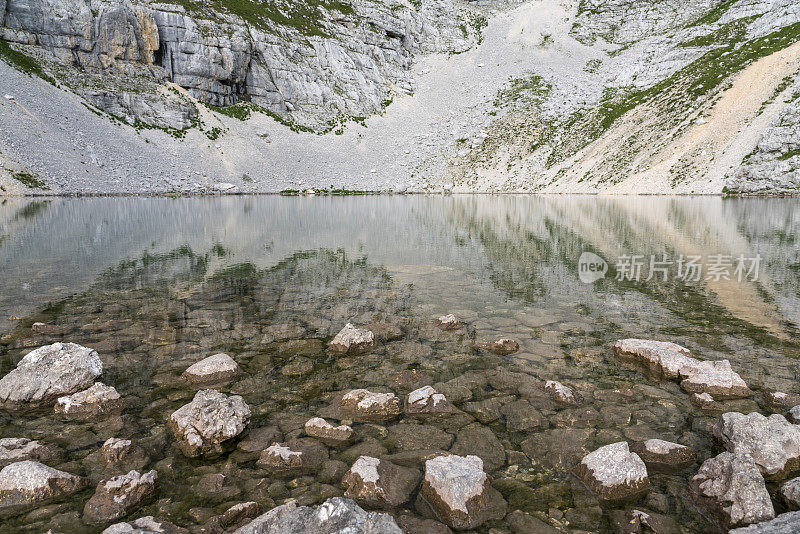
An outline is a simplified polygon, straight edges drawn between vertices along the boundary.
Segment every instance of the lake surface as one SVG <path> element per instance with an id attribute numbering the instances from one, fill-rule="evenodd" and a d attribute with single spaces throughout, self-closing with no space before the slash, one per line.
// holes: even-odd
<path id="1" fill-rule="evenodd" d="M 437 448 L 487 456 L 494 483 L 514 510 L 523 510 L 563 531 L 610 531 L 614 507 L 602 507 L 570 472 L 585 454 L 611 442 L 660 438 L 695 447 L 699 463 L 675 475 L 651 474 L 651 493 L 630 507 L 665 515 L 689 533 L 710 529 L 688 498 L 686 482 L 704 460 L 721 452 L 710 431 L 717 417 L 697 409 L 676 383 L 651 380 L 616 363 L 609 345 L 618 338 L 637 337 L 678 342 L 703 359 L 727 358 L 752 389 L 798 393 L 800 306 L 800 203 L 792 199 L 531 197 L 527 196 L 379 196 L 371 197 L 280 197 L 7 199 L 0 207 L 0 374 L 6 374 L 31 349 L 63 339 L 96 348 L 104 364 L 103 383 L 114 386 L 128 403 L 121 417 L 84 423 L 63 420 L 47 410 L 22 416 L 0 412 L 0 437 L 25 437 L 58 444 L 67 452 L 54 466 L 78 475 L 88 473 L 87 457 L 109 437 L 129 438 L 144 448 L 161 481 L 158 499 L 130 516 L 154 515 L 184 526 L 196 526 L 238 502 L 258 501 L 267 508 L 294 496 L 303 504 L 317 504 L 343 491 L 338 479 L 320 475 L 288 479 L 271 477 L 234 453 L 212 460 L 187 460 L 174 447 L 164 421 L 195 394 L 179 377 L 188 365 L 220 351 L 234 356 L 245 374 L 220 391 L 242 395 L 253 411 L 250 427 L 277 426 L 287 439 L 300 435 L 308 417 L 327 414 L 336 394 L 357 387 L 402 393 L 394 379 L 399 372 L 415 368 L 440 387 L 474 421 L 461 428 L 407 418 L 387 425 L 354 425 L 360 441 L 351 447 L 328 448 L 329 457 L 349 465 L 361 454 L 412 459 L 426 437 L 434 435 Z M 78 519 L 93 488 L 73 499 L 3 522 L 0 532 L 99 532 Z M 334 358 L 324 344 L 349 321 L 359 326 L 384 321 L 401 327 L 403 338 L 382 342 L 368 355 Z M 585 399 L 581 407 L 565 407 L 523 398 L 508 373 L 564 382 Z M 520 344 L 519 352 L 501 357 L 473 349 L 474 342 L 510 337 Z M 454 312 L 467 328 L 449 335 L 431 326 L 434 318 Z M 726 410 L 769 412 L 759 396 L 725 403 Z M 64 335 L 39 335 L 29 328 L 36 320 L 60 326 Z M 200 478 L 215 473 L 227 474 L 225 488 L 210 492 Z M 589 283 L 581 280 L 589 272 L 602 274 L 601 258 L 608 266 L 604 277 Z M 529 417 L 519 422 L 520 400 L 530 400 Z M 578 261 L 585 251 L 596 255 L 591 267 Z M 416 513 L 412 502 L 396 515 Z"/>

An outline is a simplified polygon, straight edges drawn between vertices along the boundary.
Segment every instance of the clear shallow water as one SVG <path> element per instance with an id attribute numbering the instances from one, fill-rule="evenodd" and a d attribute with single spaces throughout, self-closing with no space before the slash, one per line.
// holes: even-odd
<path id="1" fill-rule="evenodd" d="M 190 400 L 194 392 L 177 380 L 183 370 L 198 359 L 222 351 L 232 354 L 246 372 L 240 380 L 220 390 L 242 395 L 254 411 L 250 427 L 278 426 L 287 438 L 297 436 L 308 417 L 326 412 L 335 393 L 354 387 L 397 389 L 393 378 L 400 371 L 418 368 L 455 395 L 456 405 L 476 420 L 470 428 L 492 432 L 484 441 L 467 438 L 463 428 L 437 427 L 441 444 L 461 453 L 494 451 L 494 481 L 513 509 L 522 509 L 562 530 L 608 531 L 611 508 L 602 508 L 569 473 L 583 455 L 609 442 L 657 437 L 696 447 L 701 461 L 720 452 L 710 435 L 715 418 L 697 411 L 676 384 L 650 380 L 615 363 L 608 344 L 624 336 L 671 340 L 692 348 L 700 358 L 728 358 L 752 389 L 797 392 L 800 314 L 800 204 L 790 199 L 417 196 L 413 197 L 325 197 L 127 198 L 8 200 L 0 208 L 0 373 L 5 374 L 31 349 L 60 339 L 31 332 L 34 320 L 60 325 L 67 331 L 62 339 L 97 348 L 105 365 L 102 381 L 116 387 L 129 403 L 122 417 L 91 423 L 64 422 L 47 411 L 22 417 L 0 413 L 0 437 L 22 436 L 58 443 L 68 451 L 60 468 L 81 475 L 88 469 L 85 458 L 109 437 L 131 438 L 146 449 L 161 479 L 159 500 L 130 516 L 155 515 L 189 527 L 237 502 L 256 500 L 268 506 L 294 496 L 313 505 L 343 491 L 337 480 L 312 477 L 288 480 L 269 477 L 250 462 L 231 457 L 189 462 L 176 452 L 164 424 L 170 413 Z M 680 281 L 674 263 L 666 277 L 645 281 L 650 254 L 671 258 L 700 256 L 707 271 L 710 254 L 762 259 L 757 280 L 738 280 L 731 264 L 731 280 Z M 669 516 L 689 533 L 709 530 L 686 496 L 686 481 L 696 466 L 676 475 L 653 475 L 651 494 L 633 506 Z M 369 356 L 333 359 L 324 351 L 324 343 L 348 321 L 361 324 L 385 321 L 400 325 L 405 337 L 379 345 Z M 508 421 L 514 403 L 524 399 L 507 372 L 564 382 L 584 397 L 583 407 L 563 408 L 530 399 L 533 422 Z M 92 490 L 69 502 L 5 522 L 0 532 L 41 531 L 89 532 L 102 530 L 81 525 L 78 515 Z M 329 449 L 330 458 L 350 464 L 359 454 L 394 455 L 418 446 L 393 425 L 359 425 L 356 448 Z M 606 277 L 590 285 L 579 280 L 578 258 L 589 250 L 611 264 Z M 473 351 L 471 343 L 503 336 L 517 339 L 522 350 L 506 358 Z M 619 256 L 645 256 L 642 280 L 615 280 Z M 431 320 L 451 311 L 469 323 L 462 334 L 444 335 L 431 327 Z M 214 496 L 196 488 L 202 474 L 227 473 L 231 488 Z M 757 394 L 752 399 L 727 402 L 728 409 L 768 412 Z"/>

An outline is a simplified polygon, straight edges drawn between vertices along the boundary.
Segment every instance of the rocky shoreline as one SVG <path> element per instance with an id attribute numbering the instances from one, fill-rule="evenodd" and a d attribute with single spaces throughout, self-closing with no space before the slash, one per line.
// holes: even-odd
<path id="1" fill-rule="evenodd" d="M 553 419 L 594 409 L 578 392 L 552 378 L 540 382 L 525 374 L 506 371 L 468 372 L 442 383 L 414 369 L 387 375 L 393 377 L 377 387 L 344 390 L 333 396 L 312 417 L 277 426 L 253 424 L 253 416 L 271 415 L 246 400 L 251 396 L 221 393 L 235 383 L 248 383 L 248 374 L 230 354 L 218 353 L 197 361 L 181 371 L 181 387 L 197 393 L 160 423 L 171 435 L 161 446 L 174 448 L 203 474 L 190 485 L 200 498 L 223 503 L 223 513 L 194 513 L 196 524 L 179 526 L 168 520 L 174 502 L 159 498 L 162 477 L 173 478 L 174 462 L 166 458 L 154 463 L 137 438 L 110 437 L 78 463 L 46 434 L 0 438 L 0 518 L 28 517 L 35 525 L 78 495 L 88 496 L 82 512 L 63 512 L 59 523 L 49 523 L 50 532 L 78 532 L 77 524 L 102 527 L 104 534 L 131 532 L 264 533 L 439 533 L 492 527 L 490 532 L 580 532 L 580 517 L 561 522 L 553 509 L 549 513 L 557 528 L 516 507 L 530 488 L 503 475 L 497 488 L 495 476 L 524 458 L 534 463 L 570 445 L 559 440 L 515 450 L 489 430 L 492 419 L 503 413 L 508 427 L 524 434 L 543 425 L 535 407 L 554 406 Z M 584 455 L 577 464 L 563 464 L 586 487 L 589 506 L 621 532 L 678 532 L 678 522 L 674 516 L 653 511 L 651 479 L 689 471 L 688 496 L 703 516 L 721 531 L 779 533 L 800 529 L 800 513 L 782 510 L 800 510 L 800 439 L 800 426 L 793 423 L 800 396 L 764 390 L 762 396 L 777 413 L 723 411 L 718 415 L 712 434 L 723 451 L 715 456 L 680 443 L 657 438 L 612 441 Z M 125 425 L 127 392 L 95 380 L 106 378 L 102 352 L 65 341 L 30 350 L 0 381 L 1 408 L 21 419 L 49 409 L 67 420 L 94 420 L 114 433 L 115 420 Z M 689 349 L 670 342 L 626 338 L 612 345 L 616 360 L 666 384 L 678 379 L 686 397 L 700 397 L 708 406 L 755 395 L 727 360 L 699 360 Z M 380 321 L 359 327 L 348 323 L 327 343 L 326 353 L 339 365 L 352 365 L 404 337 L 403 328 Z M 492 340 L 463 339 L 470 323 L 450 313 L 420 326 L 430 340 L 465 340 L 474 354 L 506 359 L 521 347 L 509 337 Z M 265 329 L 266 340 L 291 339 L 299 347 L 320 342 L 279 324 Z M 471 388 L 488 386 L 521 396 L 498 403 L 502 396 L 471 402 Z M 310 360 L 302 351 L 279 371 L 286 377 L 307 375 Z M 38 322 L 33 327 L 38 336 L 65 335 L 65 328 Z M 313 495 L 290 492 L 303 480 L 319 485 Z M 400 450 L 390 455 L 379 437 L 394 439 Z M 570 433 L 585 427 L 573 418 L 561 430 Z M 146 505 L 165 516 L 137 516 Z M 406 347 L 403 358 L 417 358 L 421 353 Z M 225 462 L 221 473 L 208 462 Z M 777 494 L 767 488 L 779 483 Z"/>

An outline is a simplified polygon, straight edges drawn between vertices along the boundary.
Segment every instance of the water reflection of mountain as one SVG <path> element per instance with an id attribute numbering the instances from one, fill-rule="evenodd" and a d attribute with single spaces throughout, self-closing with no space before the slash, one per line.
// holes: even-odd
<path id="1" fill-rule="evenodd" d="M 622 325 L 633 319 L 628 315 L 638 311 L 648 315 L 635 318 L 637 324 L 652 324 L 652 333 L 663 332 L 666 325 L 691 327 L 713 333 L 715 329 L 733 330 L 760 341 L 765 337 L 787 340 L 800 322 L 797 272 L 798 252 L 792 244 L 800 226 L 800 209 L 793 202 L 780 199 L 663 198 L 531 197 L 460 197 L 451 214 L 453 223 L 480 237 L 499 287 L 518 297 L 520 287 L 537 287 L 532 298 L 543 306 L 557 302 L 568 304 L 586 303 L 603 317 Z M 583 284 L 577 278 L 577 259 L 584 250 L 596 252 L 612 264 L 622 254 L 667 254 L 671 257 L 716 254 L 762 256 L 762 267 L 758 282 L 713 280 L 692 284 L 679 283 L 672 275 L 669 282 L 617 282 L 612 275 L 592 286 Z"/>
<path id="2" fill-rule="evenodd" d="M 185 246 L 194 251 L 209 251 L 207 272 L 248 262 L 258 269 L 269 268 L 300 250 L 341 249 L 354 258 L 362 257 L 402 275 L 403 282 L 422 282 L 422 274 L 454 269 L 446 276 L 469 278 L 475 285 L 494 285 L 496 293 L 485 298 L 570 307 L 588 304 L 605 318 L 622 325 L 635 319 L 640 330 L 660 331 L 661 327 L 709 328 L 709 314 L 726 327 L 748 325 L 773 337 L 786 338 L 800 322 L 799 274 L 800 254 L 795 246 L 800 224 L 800 210 L 792 200 L 640 197 L 565 197 L 491 196 L 416 197 L 300 198 L 262 197 L 53 199 L 46 203 L 12 199 L 0 208 L 0 273 L 0 303 L 8 315 L 25 316 L 43 305 L 87 288 L 112 267 L 150 255 L 165 254 Z M 619 283 L 608 279 L 591 287 L 578 282 L 576 260 L 582 250 L 592 250 L 612 262 L 621 254 L 762 254 L 763 268 L 759 283 L 705 283 L 687 288 L 675 283 L 644 284 Z M 0 331 L 11 326 L 3 316 Z"/>

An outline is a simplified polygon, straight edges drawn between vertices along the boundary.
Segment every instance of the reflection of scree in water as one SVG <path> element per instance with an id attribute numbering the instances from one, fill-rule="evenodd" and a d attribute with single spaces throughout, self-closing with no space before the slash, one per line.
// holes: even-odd
<path id="1" fill-rule="evenodd" d="M 608 264 L 599 256 L 590 252 L 583 252 L 580 257 L 578 263 L 579 279 L 585 283 L 592 283 L 600 279 L 604 278 L 608 270 Z"/>

